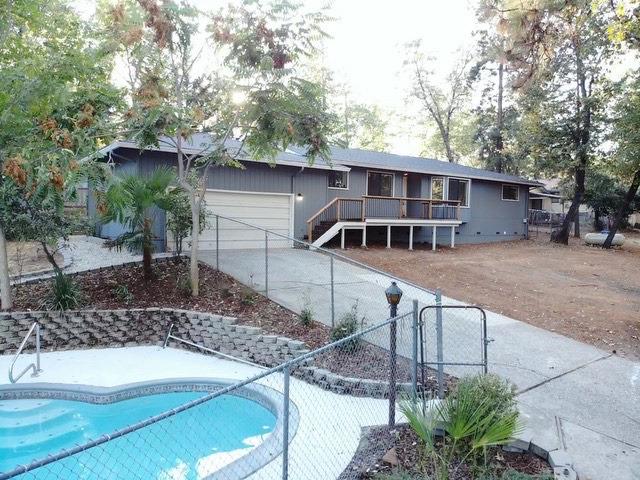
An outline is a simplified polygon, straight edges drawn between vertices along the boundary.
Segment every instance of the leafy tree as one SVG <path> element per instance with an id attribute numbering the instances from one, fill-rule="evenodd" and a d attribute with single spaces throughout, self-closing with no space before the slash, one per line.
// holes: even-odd
<path id="1" fill-rule="evenodd" d="M 476 52 L 476 61 L 470 70 L 469 76 L 474 85 L 480 87 L 481 94 L 479 104 L 474 110 L 476 121 L 475 141 L 478 145 L 478 160 L 483 168 L 501 173 L 520 174 L 523 169 L 526 158 L 519 149 L 518 138 L 520 112 L 513 97 L 511 89 L 506 88 L 513 76 L 505 64 L 504 39 L 496 31 L 495 18 L 490 7 L 492 0 L 482 0 L 479 5 L 476 16 L 484 28 L 474 33 L 477 39 Z"/>
<path id="2" fill-rule="evenodd" d="M 170 197 L 167 208 L 167 219 L 166 223 L 167 229 L 171 234 L 175 245 L 174 250 L 178 256 L 182 254 L 183 250 L 184 240 L 191 235 L 193 224 L 192 226 L 191 210 L 188 197 L 182 191 L 175 195 Z M 206 227 L 207 222 L 206 215 L 206 207 L 203 203 L 200 213 L 200 219 L 199 223 L 200 229 L 200 234 Z"/>
<path id="3" fill-rule="evenodd" d="M 640 119 L 640 70 L 636 70 L 621 86 L 622 95 L 618 99 L 615 109 L 613 127 L 610 139 L 616 146 L 613 158 L 615 162 L 614 170 L 624 178 L 631 178 L 630 183 L 623 202 L 616 213 L 609 235 L 603 244 L 603 248 L 610 248 L 616 232 L 625 220 L 640 187 L 640 134 L 638 130 Z M 640 47 L 640 1 L 634 0 L 627 2 L 610 2 L 614 7 L 615 15 L 608 26 L 609 37 L 619 46 L 628 48 L 631 55 L 638 55 Z"/>
<path id="4" fill-rule="evenodd" d="M 358 148 L 376 151 L 384 152 L 389 150 L 390 146 L 388 139 L 388 121 L 384 113 L 381 108 L 375 105 L 369 105 L 361 103 L 350 103 L 347 96 L 345 94 L 344 107 L 338 116 L 344 120 L 338 125 L 342 126 L 338 135 L 342 143 L 348 148 Z"/>
<path id="5" fill-rule="evenodd" d="M 175 200 L 180 194 L 178 190 L 169 188 L 175 179 L 175 173 L 169 168 L 157 168 L 150 175 L 145 177 L 134 174 L 121 177 L 114 176 L 105 193 L 100 195 L 98 206 L 103 222 L 116 221 L 126 226 L 128 230 L 113 241 L 111 245 L 119 249 L 125 246 L 131 250 L 141 250 L 143 255 L 143 265 L 144 279 L 149 280 L 152 276 L 152 267 L 154 207 L 165 210 L 169 210 Z"/>
<path id="6" fill-rule="evenodd" d="M 121 54 L 128 68 L 128 95 L 131 107 L 125 116 L 133 139 L 143 148 L 165 144 L 177 150 L 177 182 L 189 197 L 193 225 L 190 256 L 190 276 L 192 296 L 198 296 L 198 263 L 200 215 L 208 181 L 214 166 L 241 167 L 239 160 L 250 157 L 270 159 L 290 144 L 305 145 L 310 160 L 328 154 L 327 140 L 329 117 L 325 112 L 321 86 L 295 76 L 295 68 L 307 54 L 313 53 L 316 43 L 323 35 L 321 28 L 326 16 L 321 12 L 303 12 L 302 6 L 286 0 L 248 1 L 214 12 L 201 12 L 183 1 L 140 0 L 121 2 L 103 14 L 108 33 L 114 40 L 114 48 Z M 194 145 L 192 141 L 194 133 L 206 133 L 211 141 L 206 145 Z M 195 188 L 189 180 L 193 172 L 197 172 L 200 180 Z M 206 32 L 201 31 L 201 18 L 208 21 Z M 205 33 L 207 41 L 199 41 Z"/>
<path id="7" fill-rule="evenodd" d="M 616 145 L 612 159 L 614 162 L 613 169 L 619 176 L 626 179 L 632 178 L 622 202 L 617 209 L 609 234 L 602 248 L 610 248 L 616 232 L 624 223 L 627 217 L 632 212 L 634 200 L 640 187 L 640 131 L 638 127 L 640 123 L 640 71 L 634 73 L 633 78 L 624 84 L 621 94 L 615 106 L 610 140 Z"/>
<path id="8" fill-rule="evenodd" d="M 64 215 L 64 200 L 75 196 L 77 183 L 83 178 L 100 174 L 91 161 L 79 162 L 86 154 L 94 151 L 104 137 L 104 123 L 108 122 L 112 107 L 116 101 L 116 92 L 108 83 L 111 66 L 109 52 L 98 48 L 89 25 L 80 19 L 65 0 L 37 1 L 15 0 L 0 18 L 0 106 L 0 167 L 3 174 L 0 183 L 0 286 L 3 308 L 11 308 L 8 271 L 6 257 L 5 234 L 20 239 L 36 240 L 41 243 L 54 269 L 59 270 L 50 247 L 68 232 L 68 220 Z"/>
<path id="9" fill-rule="evenodd" d="M 456 123 L 462 116 L 469 98 L 468 70 L 470 62 L 470 55 L 463 54 L 447 76 L 445 84 L 447 88 L 442 88 L 434 78 L 436 62 L 435 58 L 424 56 L 420 41 L 414 41 L 407 45 L 407 56 L 405 63 L 413 79 L 413 87 L 411 93 L 411 97 L 419 101 L 426 117 L 435 124 L 439 135 L 446 158 L 450 162 L 457 162 L 460 156 L 459 152 L 456 152 L 453 133 L 456 127 Z"/>
<path id="10" fill-rule="evenodd" d="M 525 127 L 527 131 L 527 140 L 531 155 L 539 163 L 535 168 L 557 175 L 571 175 L 574 179 L 575 190 L 572 197 L 572 202 L 561 228 L 552 237 L 552 241 L 567 244 L 571 222 L 575 222 L 576 235 L 579 235 L 578 209 L 584 197 L 586 173 L 593 158 L 604 105 L 605 66 L 607 59 L 611 57 L 611 44 L 605 35 L 606 15 L 603 7 L 586 0 L 576 0 L 569 2 L 542 1 L 535 4 L 513 4 L 505 0 L 494 0 L 486 3 L 486 16 L 495 19 L 496 29 L 504 37 L 504 56 L 514 74 L 513 86 L 526 96 Z"/>

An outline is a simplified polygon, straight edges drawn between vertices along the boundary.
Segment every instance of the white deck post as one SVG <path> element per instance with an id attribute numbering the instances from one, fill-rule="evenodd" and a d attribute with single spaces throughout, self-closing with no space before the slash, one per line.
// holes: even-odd
<path id="1" fill-rule="evenodd" d="M 341 249 L 344 250 L 345 248 L 345 230 L 344 226 L 341 230 Z"/>
<path id="2" fill-rule="evenodd" d="M 435 251 L 436 249 L 436 244 L 437 226 L 435 225 L 433 226 L 432 235 L 432 251 Z"/>
<path id="3" fill-rule="evenodd" d="M 451 248 L 454 248 L 455 246 L 455 226 L 451 226 L 451 245 L 450 243 Z"/>
<path id="4" fill-rule="evenodd" d="M 391 227 L 389 224 L 387 227 L 387 244 L 386 248 L 391 248 Z"/>
<path id="5" fill-rule="evenodd" d="M 413 225 L 410 225 L 409 236 L 409 250 L 413 250 Z"/>
<path id="6" fill-rule="evenodd" d="M 362 243 L 361 247 L 366 247 L 366 226 L 367 225 L 363 226 L 362 239 Z"/>

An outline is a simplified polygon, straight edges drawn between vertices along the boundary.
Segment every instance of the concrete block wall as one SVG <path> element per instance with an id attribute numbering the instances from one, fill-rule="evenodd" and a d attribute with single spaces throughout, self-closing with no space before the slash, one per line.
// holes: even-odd
<path id="1" fill-rule="evenodd" d="M 93 348 L 124 347 L 143 345 L 162 345 L 170 325 L 174 324 L 172 334 L 178 337 L 239 358 L 268 366 L 275 366 L 309 351 L 304 343 L 284 337 L 265 335 L 261 328 L 236 324 L 236 319 L 213 314 L 171 309 L 149 308 L 150 309 L 69 311 L 64 313 L 43 311 L 0 313 L 0 354 L 14 354 L 33 323 L 39 322 L 41 330 L 41 342 L 43 351 L 54 351 Z M 34 342 L 30 341 L 24 352 L 34 352 Z M 171 346 L 187 347 L 179 342 L 170 342 Z"/>
<path id="2" fill-rule="evenodd" d="M 0 313 L 0 355 L 14 355 L 33 322 L 38 322 L 41 329 L 41 345 L 43 352 L 80 349 L 130 347 L 144 345 L 163 345 L 169 328 L 173 324 L 172 335 L 237 358 L 270 367 L 276 366 L 309 352 L 305 342 L 280 336 L 267 334 L 259 327 L 238 324 L 235 318 L 213 314 L 182 310 L 161 308 L 121 310 L 89 310 L 61 312 L 40 311 Z M 311 358 L 301 362 L 292 371 L 293 375 L 309 383 L 339 394 L 379 398 L 386 398 L 390 395 L 387 381 L 345 377 L 314 366 Z M 198 349 L 176 341 L 170 341 L 169 346 L 202 352 Z M 408 392 L 411 388 L 410 383 L 397 384 L 398 391 Z M 34 352 L 35 344 L 33 336 L 24 351 L 28 353 Z"/>

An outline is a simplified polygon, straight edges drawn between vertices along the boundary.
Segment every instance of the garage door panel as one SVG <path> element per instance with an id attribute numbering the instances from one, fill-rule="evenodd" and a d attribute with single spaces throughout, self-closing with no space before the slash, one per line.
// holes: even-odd
<path id="1" fill-rule="evenodd" d="M 292 234 L 291 229 L 293 212 L 291 206 L 291 196 L 287 194 L 278 195 L 260 193 L 240 192 L 208 191 L 205 196 L 208 222 L 207 228 L 200 234 L 200 250 L 214 250 L 216 246 L 215 217 L 216 214 L 245 222 L 268 230 L 280 235 L 288 236 Z M 218 235 L 219 249 L 249 249 L 264 248 L 265 237 L 263 231 L 219 217 L 218 222 L 220 230 Z M 289 242 L 284 242 L 274 235 L 271 247 L 290 247 Z M 184 240 L 185 249 L 189 249 L 189 239 Z M 168 244 L 173 245 L 172 241 L 168 238 Z"/>

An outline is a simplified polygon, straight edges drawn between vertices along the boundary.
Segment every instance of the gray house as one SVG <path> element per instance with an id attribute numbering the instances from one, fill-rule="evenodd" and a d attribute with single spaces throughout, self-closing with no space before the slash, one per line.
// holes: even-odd
<path id="1" fill-rule="evenodd" d="M 345 231 L 355 231 L 364 246 L 374 235 L 388 243 L 402 241 L 412 249 L 414 242 L 430 242 L 435 249 L 436 244 L 477 243 L 526 238 L 529 188 L 540 184 L 535 181 L 436 160 L 353 149 L 332 148 L 330 163 L 320 160 L 310 165 L 302 149 L 291 148 L 270 162 L 247 159 L 241 162 L 244 168 L 218 167 L 210 175 L 206 197 L 208 213 L 238 219 L 283 234 L 306 240 L 319 246 L 334 238 L 341 238 L 344 247 Z M 161 164 L 173 166 L 177 163 L 175 149 L 163 143 L 159 148 L 141 151 L 132 142 L 115 142 L 102 150 L 115 172 L 132 172 L 143 175 Z M 263 246 L 263 238 L 242 228 L 228 229 L 219 233 L 220 248 L 257 248 Z M 154 224 L 155 232 L 160 248 L 170 248 L 163 212 L 158 212 Z M 195 135 L 186 152 L 198 152 L 207 147 L 207 136 Z M 122 231 L 121 225 L 109 224 L 100 226 L 99 235 L 111 239 Z M 202 249 L 214 248 L 215 232 L 212 227 L 202 234 Z M 95 214 L 95 208 L 90 198 L 88 212 Z"/>

